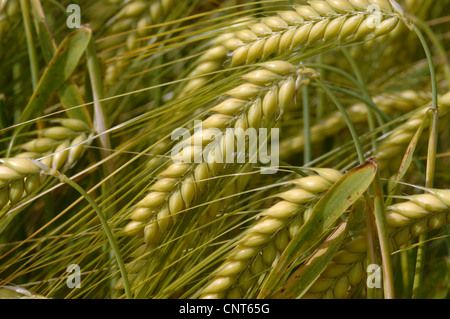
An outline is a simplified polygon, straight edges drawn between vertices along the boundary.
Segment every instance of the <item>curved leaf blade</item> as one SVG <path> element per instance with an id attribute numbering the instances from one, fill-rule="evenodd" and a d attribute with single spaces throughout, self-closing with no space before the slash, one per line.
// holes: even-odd
<path id="1" fill-rule="evenodd" d="M 72 74 L 81 59 L 92 36 L 92 32 L 90 28 L 82 27 L 71 33 L 65 38 L 57 49 L 52 59 L 48 65 L 37 86 L 29 102 L 19 119 L 19 122 L 24 122 L 28 120 L 33 116 L 35 117 L 42 112 L 43 107 L 46 105 L 55 91 L 62 87 Z"/>
<path id="2" fill-rule="evenodd" d="M 266 298 L 271 295 L 279 282 L 284 276 L 287 270 L 298 258 L 315 244 L 317 240 L 327 234 L 333 225 L 344 212 L 361 197 L 371 184 L 376 174 L 377 166 L 373 159 L 369 159 L 364 163 L 348 172 L 327 191 L 314 207 L 310 217 L 306 223 L 302 226 L 282 254 L 278 262 L 271 271 L 263 284 L 258 298 Z"/>
<path id="3" fill-rule="evenodd" d="M 318 278 L 323 270 L 324 270 L 335 254 L 341 245 L 344 238 L 347 232 L 347 220 L 340 224 L 340 225 L 308 259 L 308 260 L 293 273 L 282 287 L 279 293 L 278 293 L 273 297 L 277 299 L 285 299 L 300 298 Z"/>

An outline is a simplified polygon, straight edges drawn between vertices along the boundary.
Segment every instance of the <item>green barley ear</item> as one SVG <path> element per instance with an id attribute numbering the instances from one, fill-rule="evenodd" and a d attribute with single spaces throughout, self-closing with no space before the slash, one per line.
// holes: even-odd
<path id="1" fill-rule="evenodd" d="M 212 48 L 201 57 L 198 65 L 190 75 L 196 76 L 219 70 L 223 64 L 233 67 L 249 64 L 265 60 L 272 56 L 278 57 L 290 53 L 300 54 L 306 56 L 325 49 L 330 49 L 340 45 L 358 42 L 381 36 L 393 30 L 403 16 L 399 13 L 401 9 L 395 1 L 377 1 L 372 3 L 365 1 L 328 0 L 322 1 L 309 1 L 307 5 L 294 6 L 293 11 L 283 11 L 273 16 L 262 18 L 259 22 L 251 24 L 244 29 L 229 33 L 221 37 Z M 204 77 L 198 77 L 187 84 L 184 90 L 184 94 L 194 91 L 206 81 Z M 374 23 L 374 17 L 369 8 L 374 5 L 379 9 L 379 24 Z"/>
<path id="2" fill-rule="evenodd" d="M 211 109 L 211 114 L 202 122 L 202 128 L 187 141 L 187 147 L 183 148 L 175 157 L 179 160 L 171 165 L 158 176 L 156 182 L 151 187 L 151 192 L 143 199 L 137 203 L 136 208 L 129 217 L 134 221 L 124 228 L 124 235 L 134 235 L 144 230 L 146 241 L 153 244 L 161 240 L 159 233 L 160 227 L 153 221 L 166 220 L 165 224 L 173 224 L 182 210 L 194 205 L 204 191 L 204 181 L 219 175 L 224 168 L 213 160 L 198 164 L 193 163 L 196 155 L 201 154 L 212 141 L 212 130 L 218 130 L 224 132 L 226 128 L 254 128 L 267 127 L 265 123 L 273 122 L 274 115 L 283 113 L 283 109 L 294 102 L 297 79 L 303 74 L 309 74 L 312 70 L 302 70 L 289 63 L 282 61 L 275 61 L 264 64 L 264 69 L 248 73 L 243 76 L 245 83 L 225 93 L 226 99 Z M 230 138 L 234 141 L 235 137 L 224 134 L 221 140 L 215 142 L 226 150 Z M 211 151 L 203 155 L 206 160 L 215 155 Z M 224 164 L 226 159 L 222 158 Z"/>
<path id="3" fill-rule="evenodd" d="M 328 190 L 342 175 L 339 171 L 331 169 L 314 169 L 318 174 L 291 181 L 295 187 L 277 195 L 282 200 L 260 214 L 260 219 L 253 223 L 229 254 L 223 264 L 214 272 L 214 276 L 211 280 L 201 291 L 201 298 L 241 298 L 246 295 L 247 291 L 258 279 L 265 269 L 270 268 L 277 257 L 286 247 L 291 237 L 307 218 L 303 213 L 307 204 L 316 200 L 320 195 Z M 245 270 L 249 270 L 252 276 L 244 281 L 243 277 Z"/>
<path id="4" fill-rule="evenodd" d="M 150 186 L 150 193 L 137 203 L 130 217 L 131 221 L 124 228 L 122 234 L 129 236 L 143 235 L 145 243 L 150 247 L 157 247 L 186 211 L 200 202 L 205 191 L 212 188 L 206 188 L 206 183 L 212 185 L 214 177 L 220 176 L 230 165 L 238 168 L 244 165 L 226 163 L 226 155 L 238 137 L 235 133 L 231 134 L 225 130 L 229 128 L 240 129 L 270 127 L 278 120 L 284 109 L 295 102 L 295 92 L 304 82 L 300 81 L 304 75 L 316 76 L 315 71 L 308 69 L 300 69 L 285 61 L 274 61 L 263 64 L 263 69 L 251 72 L 243 76 L 244 83 L 225 93 L 225 100 L 210 109 L 210 115 L 203 121 L 202 126 L 189 140 L 183 142 L 187 144 L 175 157 L 179 160 L 173 163 L 158 176 L 155 183 Z M 218 164 L 216 154 L 217 148 L 211 148 L 206 152 L 208 145 L 218 145 L 224 157 Z M 210 221 L 217 212 L 218 207 L 214 205 L 207 213 Z M 194 163 L 195 155 L 203 153 L 203 163 Z M 225 133 L 213 140 L 211 130 L 216 130 Z M 235 184 L 235 192 L 241 192 L 246 183 Z"/>

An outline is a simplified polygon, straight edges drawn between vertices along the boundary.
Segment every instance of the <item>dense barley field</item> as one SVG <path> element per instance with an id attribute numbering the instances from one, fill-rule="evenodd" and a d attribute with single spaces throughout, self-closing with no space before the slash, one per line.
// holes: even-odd
<path id="1" fill-rule="evenodd" d="M 111 299 L 125 298 L 292 299 L 447 299 L 450 291 L 450 125 L 450 0 L 199 0 L 0 0 L 0 298 Z"/>

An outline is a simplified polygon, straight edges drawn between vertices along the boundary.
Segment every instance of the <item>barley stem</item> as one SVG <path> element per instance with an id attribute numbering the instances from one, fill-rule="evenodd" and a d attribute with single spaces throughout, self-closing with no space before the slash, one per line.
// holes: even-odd
<path id="1" fill-rule="evenodd" d="M 319 85 L 333 101 L 341 113 L 349 129 L 353 139 L 358 156 L 358 158 L 361 164 L 365 162 L 364 154 L 362 148 L 356 129 L 353 124 L 345 109 L 339 100 L 336 96 L 320 79 L 316 78 L 315 80 Z"/>
<path id="2" fill-rule="evenodd" d="M 436 154 L 438 127 L 438 92 L 436 72 L 431 51 L 424 36 L 418 27 L 414 25 L 413 29 L 420 41 L 425 52 L 428 62 L 430 72 L 433 98 L 432 105 L 432 122 L 430 126 L 430 132 L 428 148 L 428 153 L 426 171 L 426 187 L 432 188 L 434 181 Z M 425 242 L 427 238 L 427 234 L 426 232 L 420 236 L 419 241 L 420 242 L 417 253 L 416 268 L 414 276 L 412 296 L 413 299 L 421 298 L 420 297 L 423 281 L 423 275 L 425 262 L 426 246 Z"/>
<path id="3" fill-rule="evenodd" d="M 306 164 L 310 162 L 311 160 L 311 134 L 310 114 L 309 91 L 308 86 L 303 86 L 302 88 L 303 102 L 303 130 L 305 142 L 304 151 L 304 156 L 303 163 Z"/>
<path id="4" fill-rule="evenodd" d="M 364 98 L 371 100 L 370 94 L 367 90 L 365 82 L 360 70 L 355 60 L 344 46 L 340 49 L 344 54 L 347 60 L 350 64 L 358 82 Z M 375 124 L 372 112 L 368 105 L 367 113 L 367 117 L 370 131 L 374 131 L 375 127 Z M 372 148 L 374 150 L 376 150 L 376 141 L 375 136 L 371 136 Z M 384 123 L 377 113 L 376 114 L 380 125 L 383 125 Z"/>
<path id="5" fill-rule="evenodd" d="M 430 27 L 429 25 L 422 20 L 417 17 L 414 17 L 414 23 L 416 23 L 426 34 L 436 49 L 441 58 L 443 62 L 443 68 L 445 75 L 447 79 L 447 86 L 450 90 L 450 60 L 447 54 L 445 49 L 442 44 L 439 40 L 437 36 Z"/>
<path id="6" fill-rule="evenodd" d="M 106 219 L 103 214 L 101 210 L 96 203 L 92 198 L 82 187 L 72 180 L 63 174 L 59 173 L 59 175 L 53 175 L 59 178 L 61 182 L 65 183 L 69 185 L 79 192 L 89 203 L 92 206 L 101 222 L 103 228 L 116 258 L 116 261 L 119 267 L 121 274 L 125 291 L 126 297 L 131 300 L 132 296 L 127 274 L 123 260 L 118 245 Z"/>
<path id="7" fill-rule="evenodd" d="M 387 229 L 387 224 L 385 210 L 384 208 L 383 191 L 380 178 L 378 171 L 372 185 L 375 198 L 374 199 L 374 206 L 375 220 L 380 246 L 382 260 L 383 272 L 383 279 L 384 297 L 387 299 L 394 299 L 394 288 L 393 271 L 391 257 L 391 253 L 389 245 L 389 237 Z"/>
<path id="8" fill-rule="evenodd" d="M 303 177 L 307 177 L 308 175 L 296 167 L 295 167 L 288 163 L 281 160 L 279 161 L 280 165 L 284 166 L 289 167 L 289 169 L 301 176 Z"/>
<path id="9" fill-rule="evenodd" d="M 324 92 L 320 90 L 318 93 L 318 102 L 316 110 L 316 115 L 317 119 L 319 119 L 323 117 L 324 110 L 325 104 L 325 96 Z M 326 76 L 325 69 L 321 67 L 317 70 L 321 75 L 322 79 L 325 79 L 325 74 Z M 322 65 L 324 64 L 324 61 L 323 54 L 319 54 L 318 57 L 318 63 Z"/>
<path id="10" fill-rule="evenodd" d="M 24 26 L 26 35 L 28 52 L 30 64 L 31 72 L 31 77 L 33 90 L 35 90 L 37 86 L 39 79 L 39 69 L 37 59 L 37 54 L 35 45 L 33 39 L 34 38 L 31 26 L 29 7 L 28 0 L 20 0 L 21 9 L 23 17 L 24 22 Z"/>
<path id="11" fill-rule="evenodd" d="M 338 87 L 328 84 L 326 85 L 334 90 L 342 92 L 354 97 L 364 102 L 376 112 L 376 114 L 380 116 L 383 120 L 387 122 L 391 121 L 391 118 L 383 111 L 378 108 L 373 102 L 370 98 L 367 98 L 347 89 Z M 308 63 L 307 66 L 313 68 L 322 68 L 336 73 L 343 76 L 352 82 L 362 91 L 364 90 L 360 85 L 357 79 L 350 74 L 336 67 L 314 63 Z"/>

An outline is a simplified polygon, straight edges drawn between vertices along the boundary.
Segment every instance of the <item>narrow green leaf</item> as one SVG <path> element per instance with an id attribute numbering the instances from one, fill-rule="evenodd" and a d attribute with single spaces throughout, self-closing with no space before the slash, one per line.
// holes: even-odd
<path id="1" fill-rule="evenodd" d="M 390 203 L 393 197 L 391 196 L 395 193 L 398 183 L 404 176 L 408 170 L 410 166 L 421 135 L 424 129 L 428 124 L 428 112 L 425 116 L 425 119 L 420 126 L 411 140 L 404 155 L 395 180 L 394 184 L 386 202 L 386 206 L 390 205 Z"/>
<path id="2" fill-rule="evenodd" d="M 61 88 L 69 78 L 75 69 L 89 42 L 92 36 L 92 30 L 83 26 L 67 36 L 62 42 L 56 51 L 52 59 L 48 65 L 25 109 L 22 113 L 18 122 L 21 123 L 28 121 L 32 117 L 38 117 L 42 112 L 54 92 Z M 7 152 L 6 157 L 8 157 L 19 133 L 26 126 L 22 125 L 17 127 L 10 141 Z"/>
<path id="3" fill-rule="evenodd" d="M 77 86 L 70 80 L 66 83 L 58 90 L 58 94 L 62 104 L 66 108 L 68 113 L 71 118 L 82 120 L 86 123 L 91 123 L 91 121 L 87 111 L 85 107 L 79 108 L 72 108 L 74 107 L 85 104 L 85 102 L 82 97 Z"/>
<path id="4" fill-rule="evenodd" d="M 36 14 L 34 14 L 38 16 L 37 23 L 37 28 L 40 43 L 42 52 L 45 59 L 47 63 L 52 59 L 57 47 L 48 27 L 42 17 Z"/>
<path id="5" fill-rule="evenodd" d="M 37 87 L 23 112 L 20 117 L 19 122 L 23 122 L 29 120 L 33 116 L 35 117 L 39 114 L 41 114 L 43 109 L 55 91 L 62 87 L 74 71 L 90 40 L 92 35 L 92 31 L 89 28 L 83 27 L 78 29 L 66 37 L 56 51 L 40 80 Z"/>
<path id="6" fill-rule="evenodd" d="M 287 299 L 300 298 L 314 283 L 332 259 L 342 243 L 342 242 L 345 237 L 347 227 L 347 220 L 340 224 L 340 225 L 308 259 L 305 263 L 292 274 L 280 290 L 280 292 L 275 295 L 274 298 L 279 299 Z"/>
<path id="7" fill-rule="evenodd" d="M 333 225 L 337 220 L 346 210 L 350 206 L 358 199 L 359 199 L 371 184 L 376 172 L 377 166 L 373 159 L 369 159 L 364 163 L 348 172 L 328 190 L 315 206 L 308 221 L 301 227 L 295 236 L 282 254 L 279 261 L 271 271 L 263 284 L 259 298 L 266 298 L 271 294 L 286 271 L 298 258 L 315 244 L 317 240 L 327 234 Z"/>
<path id="8" fill-rule="evenodd" d="M 85 104 L 77 86 L 70 78 L 58 91 L 58 94 L 62 104 L 68 111 L 69 117 L 81 120 L 87 123 L 90 123 L 90 117 L 85 107 L 71 109 L 74 107 Z M 51 61 L 57 49 L 57 46 L 53 36 L 49 28 L 41 5 L 39 0 L 32 0 L 32 5 L 37 26 L 36 28 L 38 32 L 39 39 L 44 57 L 47 63 Z"/>

